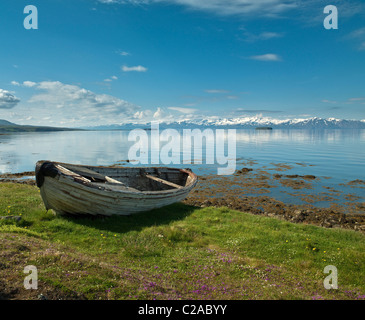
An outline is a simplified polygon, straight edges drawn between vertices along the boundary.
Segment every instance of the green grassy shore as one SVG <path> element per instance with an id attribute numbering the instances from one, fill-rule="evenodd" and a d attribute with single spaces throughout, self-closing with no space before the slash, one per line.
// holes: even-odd
<path id="1" fill-rule="evenodd" d="M 41 294 L 48 299 L 231 299 L 240 300 L 255 299 L 298 299 L 302 300 L 321 299 L 365 299 L 365 234 L 356 231 L 337 229 L 328 229 L 310 225 L 292 223 L 275 218 L 263 217 L 224 208 L 198 208 L 180 203 L 134 216 L 98 218 L 82 218 L 55 216 L 52 211 L 46 212 L 38 190 L 35 186 L 12 183 L 0 183 L 0 240 L 0 299 L 38 299 Z M 38 273 L 38 290 L 24 290 L 24 268 L 27 264 L 36 266 Z M 328 275 L 323 270 L 329 264 L 338 269 L 338 289 L 325 290 L 323 282 Z M 11 218 L 3 219 L 7 216 L 20 216 L 19 220 Z"/>

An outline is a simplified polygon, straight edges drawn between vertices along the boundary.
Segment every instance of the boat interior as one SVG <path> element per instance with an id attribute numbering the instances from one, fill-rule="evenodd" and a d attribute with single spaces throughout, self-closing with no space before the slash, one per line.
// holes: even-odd
<path id="1" fill-rule="evenodd" d="M 190 176 L 189 171 L 180 169 L 151 167 L 117 167 L 110 167 L 84 166 L 59 163 L 54 163 L 57 170 L 66 175 L 70 175 L 74 177 L 76 181 L 91 183 L 97 187 L 102 187 L 110 189 L 124 189 L 132 191 L 158 191 L 184 188 L 185 186 L 189 185 L 193 178 Z"/>

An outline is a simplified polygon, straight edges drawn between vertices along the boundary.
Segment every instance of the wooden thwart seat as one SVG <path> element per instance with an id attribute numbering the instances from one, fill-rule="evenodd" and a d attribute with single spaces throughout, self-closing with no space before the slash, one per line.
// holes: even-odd
<path id="1" fill-rule="evenodd" d="M 176 184 L 166 180 L 150 175 L 147 174 L 146 177 L 152 180 L 162 183 L 166 185 L 168 185 L 174 188 L 180 189 L 184 187 L 180 185 L 178 185 Z"/>
<path id="2" fill-rule="evenodd" d="M 74 166 L 68 166 L 69 169 L 63 167 L 57 164 L 57 168 L 62 172 L 63 170 L 64 172 L 74 176 L 75 174 L 79 177 L 83 178 L 87 180 L 87 182 L 93 182 L 85 177 L 87 177 L 92 179 L 96 179 L 112 183 L 124 185 L 124 183 L 112 178 L 101 174 L 95 171 L 85 168 L 81 168 Z"/>
<path id="3" fill-rule="evenodd" d="M 85 182 L 89 183 L 92 181 L 82 176 L 81 175 L 69 170 L 66 168 L 58 164 L 55 165 L 55 166 L 59 172 L 63 173 L 64 174 L 72 177 L 82 181 Z"/>

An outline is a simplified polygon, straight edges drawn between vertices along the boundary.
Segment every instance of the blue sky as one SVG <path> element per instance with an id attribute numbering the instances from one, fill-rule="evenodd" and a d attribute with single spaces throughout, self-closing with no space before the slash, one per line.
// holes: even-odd
<path id="1" fill-rule="evenodd" d="M 229 0 L 49 0 L 1 0 L 0 8 L 0 118 L 21 124 L 77 126 L 160 120 L 174 120 L 222 117 L 246 117 L 261 116 L 281 119 L 315 117 L 353 119 L 365 119 L 365 3 L 360 0 Z M 337 30 L 326 30 L 323 25 L 325 5 L 337 5 L 339 22 Z M 31 4 L 38 9 L 38 30 L 27 30 L 22 23 L 27 15 L 23 13 L 24 7 Z"/>

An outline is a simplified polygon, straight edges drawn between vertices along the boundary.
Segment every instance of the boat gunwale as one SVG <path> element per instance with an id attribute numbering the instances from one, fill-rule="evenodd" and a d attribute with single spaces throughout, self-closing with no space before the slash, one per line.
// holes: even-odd
<path id="1" fill-rule="evenodd" d="M 40 168 L 45 163 L 57 164 L 63 166 L 71 165 L 76 167 L 85 168 L 92 168 L 119 169 L 130 169 L 134 170 L 143 169 L 153 169 L 173 171 L 178 171 L 186 174 L 192 178 L 185 186 L 180 186 L 183 188 L 175 188 L 164 190 L 159 190 L 155 191 L 151 190 L 142 191 L 128 190 L 126 185 L 126 189 L 117 190 L 117 189 L 112 190 L 107 188 L 107 186 L 112 184 L 107 182 L 105 184 L 106 187 L 96 185 L 91 182 L 80 181 L 76 180 L 73 176 L 66 174 L 62 172 L 55 167 L 57 171 L 57 175 L 66 178 L 71 182 L 70 186 L 77 184 L 78 186 L 85 187 L 90 190 L 96 191 L 97 193 L 102 192 L 103 194 L 108 193 L 112 196 L 113 193 L 119 195 L 123 194 L 148 195 L 154 196 L 161 195 L 176 195 L 189 192 L 193 188 L 194 188 L 198 181 L 198 176 L 194 173 L 189 168 L 185 169 L 174 168 L 164 167 L 120 167 L 116 168 L 101 166 L 81 165 L 66 163 L 51 161 L 46 161 L 42 160 L 37 162 Z M 55 179 L 56 177 L 47 176 Z"/>

